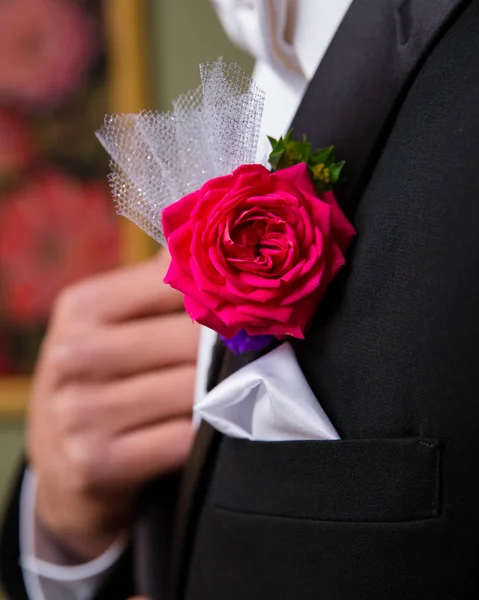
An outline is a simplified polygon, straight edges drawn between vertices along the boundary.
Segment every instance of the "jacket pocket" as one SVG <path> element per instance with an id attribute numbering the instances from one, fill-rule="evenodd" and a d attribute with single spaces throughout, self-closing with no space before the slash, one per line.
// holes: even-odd
<path id="1" fill-rule="evenodd" d="M 414 521 L 439 517 L 440 450 L 438 441 L 420 438 L 327 441 L 257 442 L 223 437 L 211 485 L 209 502 L 215 507 L 238 512 L 323 521 L 378 522 Z"/>

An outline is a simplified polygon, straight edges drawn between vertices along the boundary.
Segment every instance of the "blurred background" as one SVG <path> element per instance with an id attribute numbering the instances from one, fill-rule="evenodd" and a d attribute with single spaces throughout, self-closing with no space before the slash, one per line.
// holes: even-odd
<path id="1" fill-rule="evenodd" d="M 106 112 L 135 112 L 143 108 L 168 109 L 174 97 L 199 83 L 198 62 L 223 57 L 240 63 L 247 70 L 253 66 L 248 58 L 233 47 L 224 35 L 208 0 L 3 0 L 0 4 L 0 509 L 2 513 L 10 480 L 23 448 L 23 424 L 32 370 L 55 296 L 66 285 L 93 273 L 142 258 L 155 249 L 139 230 L 115 216 L 107 184 L 108 159 L 94 135 Z"/>

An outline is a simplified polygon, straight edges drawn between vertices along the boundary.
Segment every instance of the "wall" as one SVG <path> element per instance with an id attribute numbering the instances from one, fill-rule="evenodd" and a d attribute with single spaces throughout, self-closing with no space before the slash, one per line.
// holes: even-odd
<path id="1" fill-rule="evenodd" d="M 154 3 L 153 19 L 155 26 L 155 48 L 157 80 L 156 90 L 159 108 L 168 109 L 172 100 L 179 94 L 199 85 L 199 75 L 198 66 L 200 62 L 215 60 L 222 56 L 225 61 L 239 62 L 247 72 L 252 70 L 252 60 L 244 53 L 234 47 L 224 33 L 208 0 L 159 0 Z"/>

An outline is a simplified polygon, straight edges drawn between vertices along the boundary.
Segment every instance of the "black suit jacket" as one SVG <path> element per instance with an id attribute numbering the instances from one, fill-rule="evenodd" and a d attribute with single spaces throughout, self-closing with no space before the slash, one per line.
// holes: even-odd
<path id="1" fill-rule="evenodd" d="M 338 190 L 339 201 L 359 232 L 346 268 L 329 288 L 306 340 L 295 344 L 296 355 L 310 386 L 340 434 L 341 441 L 262 443 L 227 439 L 203 425 L 184 476 L 173 544 L 166 546 L 171 513 L 155 503 L 169 494 L 149 495 L 140 537 L 133 546 L 136 591 L 160 598 L 196 600 L 258 600 L 284 598 L 343 600 L 403 599 L 456 600 L 475 598 L 479 591 L 479 401 L 479 54 L 479 0 L 355 0 L 320 66 L 294 121 L 296 134 L 306 133 L 316 146 L 334 144 L 347 165 L 348 182 Z M 217 378 L 227 375 L 253 356 L 236 358 L 227 353 L 213 363 Z M 12 559 L 3 562 L 4 578 L 14 598 L 21 598 Z M 127 596 L 128 568 L 117 571 L 98 598 L 102 600 L 122 581 Z M 10 547 L 14 546 L 15 531 L 10 531 Z"/>

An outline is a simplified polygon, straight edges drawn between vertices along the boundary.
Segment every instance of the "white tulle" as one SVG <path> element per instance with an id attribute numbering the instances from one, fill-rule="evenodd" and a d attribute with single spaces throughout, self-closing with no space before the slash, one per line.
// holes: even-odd
<path id="1" fill-rule="evenodd" d="M 201 87 L 181 96 L 174 102 L 172 111 L 166 113 L 150 112 L 107 116 L 97 136 L 112 158 L 111 186 L 118 213 L 130 219 L 160 243 L 165 244 L 160 214 L 164 208 L 199 188 L 209 179 L 228 174 L 241 165 L 255 162 L 264 101 L 264 95 L 251 78 L 236 65 L 219 62 L 200 65 Z"/>

